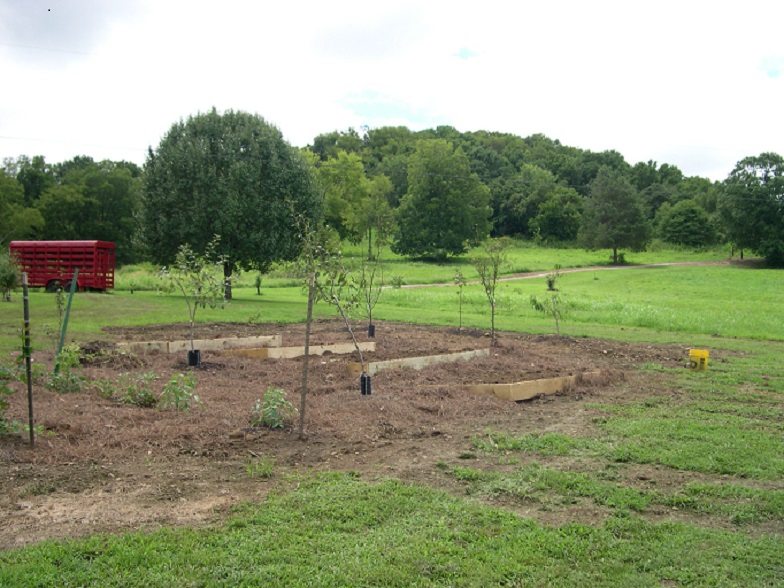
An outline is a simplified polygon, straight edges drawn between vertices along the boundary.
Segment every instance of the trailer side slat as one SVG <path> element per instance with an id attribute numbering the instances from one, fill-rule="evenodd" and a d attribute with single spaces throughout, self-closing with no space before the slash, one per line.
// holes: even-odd
<path id="1" fill-rule="evenodd" d="M 77 280 L 79 288 L 102 290 L 114 288 L 115 248 L 113 243 L 104 241 L 11 241 L 10 252 L 20 266 L 21 271 L 28 273 L 28 284 L 33 287 L 45 287 L 54 280 L 62 285 L 72 279 L 76 268 L 80 269 Z"/>

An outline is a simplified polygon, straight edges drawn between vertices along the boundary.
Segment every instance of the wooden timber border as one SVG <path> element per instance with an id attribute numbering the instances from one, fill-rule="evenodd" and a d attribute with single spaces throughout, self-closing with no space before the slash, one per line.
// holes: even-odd
<path id="1" fill-rule="evenodd" d="M 269 336 L 257 336 L 237 338 L 206 339 L 194 340 L 194 349 L 213 351 L 220 351 L 243 348 L 278 347 L 282 346 L 282 336 L 278 334 Z M 190 340 L 180 340 L 176 341 L 155 341 L 123 343 L 118 345 L 135 353 L 144 353 L 156 351 L 163 353 L 174 353 L 189 350 L 191 346 Z"/>
<path id="2" fill-rule="evenodd" d="M 490 349 L 481 349 L 448 354 L 437 355 L 398 359 L 365 363 L 365 373 L 372 376 L 382 370 L 402 368 L 420 369 L 437 364 L 468 360 L 481 357 L 488 357 L 490 353 Z M 350 375 L 358 377 L 362 372 L 362 365 L 358 362 L 352 362 L 347 365 L 347 369 Z"/>
<path id="3" fill-rule="evenodd" d="M 503 384 L 484 384 L 470 385 L 465 388 L 471 393 L 478 394 L 492 394 L 503 399 L 515 401 L 527 400 L 539 396 L 559 393 L 579 383 L 589 383 L 601 380 L 604 376 L 602 371 L 591 371 L 574 375 Z"/>
<path id="4" fill-rule="evenodd" d="M 252 358 L 289 359 L 304 356 L 305 350 L 304 346 L 299 346 L 295 347 L 255 348 L 224 350 L 224 355 L 238 356 Z M 339 343 L 341 344 L 323 345 L 311 345 L 309 348 L 309 355 L 322 355 L 326 353 L 341 354 L 348 354 L 356 351 L 353 343 Z M 375 342 L 359 342 L 358 344 L 361 350 L 369 352 L 375 351 Z"/>

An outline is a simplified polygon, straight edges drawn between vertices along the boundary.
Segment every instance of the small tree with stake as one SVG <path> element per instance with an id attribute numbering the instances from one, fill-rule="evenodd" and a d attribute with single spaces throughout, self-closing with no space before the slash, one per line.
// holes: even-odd
<path id="1" fill-rule="evenodd" d="M 299 415 L 299 437 L 304 439 L 304 425 L 308 380 L 310 335 L 312 322 L 313 305 L 320 300 L 335 306 L 341 315 L 351 336 L 363 369 L 361 382 L 365 382 L 368 377 L 364 371 L 364 359 L 348 319 L 348 310 L 359 300 L 359 290 L 356 284 L 344 266 L 337 236 L 330 228 L 322 225 L 313 230 L 309 221 L 301 216 L 295 215 L 295 221 L 300 230 L 300 235 L 302 250 L 299 260 L 299 265 L 307 279 L 308 300 L 305 339 L 305 353 L 303 363 L 301 393 Z"/>
<path id="2" fill-rule="evenodd" d="M 568 308 L 568 304 L 564 299 L 556 286 L 557 282 L 560 277 L 560 266 L 556 265 L 555 270 L 546 276 L 547 289 L 548 293 L 545 297 L 541 299 L 534 295 L 531 295 L 530 300 L 531 305 L 536 311 L 546 315 L 549 314 L 554 318 L 556 329 L 556 334 L 560 336 L 560 323 L 563 319 Z"/>
<path id="3" fill-rule="evenodd" d="M 458 268 L 454 280 L 454 282 L 458 289 L 459 315 L 459 326 L 458 330 L 462 332 L 462 317 L 463 295 L 463 288 L 466 286 L 467 282 L 460 268 Z"/>
<path id="4" fill-rule="evenodd" d="M 507 263 L 508 257 L 508 250 L 511 243 L 509 238 L 488 238 L 482 245 L 483 253 L 471 260 L 479 275 L 483 287 L 489 302 L 491 311 L 491 345 L 497 345 L 495 333 L 496 295 L 496 290 L 501 270 Z"/>
<path id="5" fill-rule="evenodd" d="M 378 255 L 372 263 L 363 263 L 357 286 L 364 312 L 368 319 L 368 337 L 374 337 L 375 333 L 375 326 L 372 319 L 372 313 L 380 298 L 383 290 L 384 282 L 383 270 L 380 265 Z"/>
<path id="6" fill-rule="evenodd" d="M 226 260 L 224 256 L 217 253 L 220 237 L 216 235 L 208 244 L 203 255 L 197 254 L 186 244 L 180 245 L 173 264 L 162 268 L 160 274 L 164 284 L 162 290 L 166 292 L 176 291 L 181 292 L 188 308 L 190 327 L 190 340 L 189 365 L 200 365 L 200 354 L 194 347 L 194 332 L 195 318 L 199 307 L 214 308 L 224 303 L 225 280 L 223 276 L 223 266 Z"/>

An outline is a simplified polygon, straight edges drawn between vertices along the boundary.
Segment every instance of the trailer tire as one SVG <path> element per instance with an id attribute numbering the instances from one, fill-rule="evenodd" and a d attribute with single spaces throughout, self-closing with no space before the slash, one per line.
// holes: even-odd
<path id="1" fill-rule="evenodd" d="M 70 292 L 71 290 L 72 282 L 69 280 L 65 285 L 64 287 L 66 292 Z M 78 282 L 76 282 L 76 286 L 74 292 L 79 291 L 79 287 Z"/>
<path id="2" fill-rule="evenodd" d="M 45 288 L 46 292 L 53 293 L 57 293 L 58 289 L 62 289 L 62 286 L 59 280 L 53 279 L 54 280 L 49 280 L 46 284 Z"/>

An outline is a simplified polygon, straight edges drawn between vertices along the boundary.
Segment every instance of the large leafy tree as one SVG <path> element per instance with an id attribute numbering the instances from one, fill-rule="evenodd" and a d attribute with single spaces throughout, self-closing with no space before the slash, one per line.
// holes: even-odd
<path id="1" fill-rule="evenodd" d="M 574 239 L 579 228 L 582 197 L 573 189 L 565 186 L 549 171 L 533 164 L 522 164 L 519 172 L 495 192 L 496 222 L 496 229 L 499 234 L 511 235 L 515 234 L 527 237 L 538 236 L 545 239 L 558 240 L 567 240 Z"/>
<path id="2" fill-rule="evenodd" d="M 715 243 L 717 238 L 716 231 L 707 212 L 693 199 L 679 201 L 671 207 L 667 202 L 659 210 L 656 217 L 656 223 L 660 237 L 667 242 L 688 247 L 703 247 Z"/>
<path id="3" fill-rule="evenodd" d="M 633 251 L 641 251 L 646 248 L 651 236 L 651 226 L 646 214 L 645 207 L 635 187 L 623 172 L 603 165 L 599 170 L 591 185 L 589 195 L 585 203 L 582 222 L 577 238 L 585 248 L 591 250 L 610 248 L 613 252 L 613 263 L 618 263 L 618 248 L 628 248 Z"/>
<path id="4" fill-rule="evenodd" d="M 410 256 L 440 259 L 464 253 L 468 246 L 478 244 L 486 237 L 490 229 L 490 191 L 471 170 L 469 160 L 463 151 L 444 139 L 419 140 L 415 152 L 410 156 L 408 170 L 408 191 L 403 198 L 397 212 L 398 229 L 392 248 L 396 253 Z"/>
<path id="5" fill-rule="evenodd" d="M 324 219 L 326 223 L 336 229 L 342 239 L 348 239 L 353 242 L 357 242 L 362 239 L 361 211 L 369 195 L 369 182 L 366 176 L 362 160 L 358 155 L 339 150 L 336 155 L 317 165 L 316 170 L 320 186 L 324 195 Z"/>
<path id="6" fill-rule="evenodd" d="M 730 239 L 737 245 L 743 248 L 748 248 L 762 255 L 771 266 L 784 266 L 784 158 L 776 153 L 764 153 L 756 157 L 749 157 L 740 161 L 725 181 L 719 207 Z"/>
<path id="7" fill-rule="evenodd" d="M 51 166 L 47 164 L 43 156 L 34 156 L 32 159 L 26 156 L 20 156 L 15 163 L 19 171 L 15 176 L 24 189 L 25 206 L 30 207 L 34 205 L 42 193 L 55 184 L 55 177 Z"/>
<path id="8" fill-rule="evenodd" d="M 4 171 L 0 169 L 0 245 L 4 245 L 9 241 L 16 239 L 28 239 L 37 237 L 43 229 L 44 221 L 39 210 L 24 207 L 24 189 L 17 179 Z"/>
<path id="9" fill-rule="evenodd" d="M 150 148 L 145 167 L 143 190 L 143 232 L 151 257 L 160 264 L 171 263 L 181 245 L 187 244 L 195 251 L 204 251 L 216 234 L 220 236 L 219 255 L 225 258 L 224 275 L 229 278 L 237 268 L 265 272 L 274 261 L 294 259 L 299 252 L 300 236 L 292 220 L 292 213 L 314 218 L 320 215 L 321 204 L 312 187 L 311 171 L 298 152 L 287 143 L 278 129 L 257 115 L 231 110 L 221 113 L 214 110 L 174 123 L 155 151 Z M 226 297 L 231 298 L 230 283 L 227 279 Z"/>

